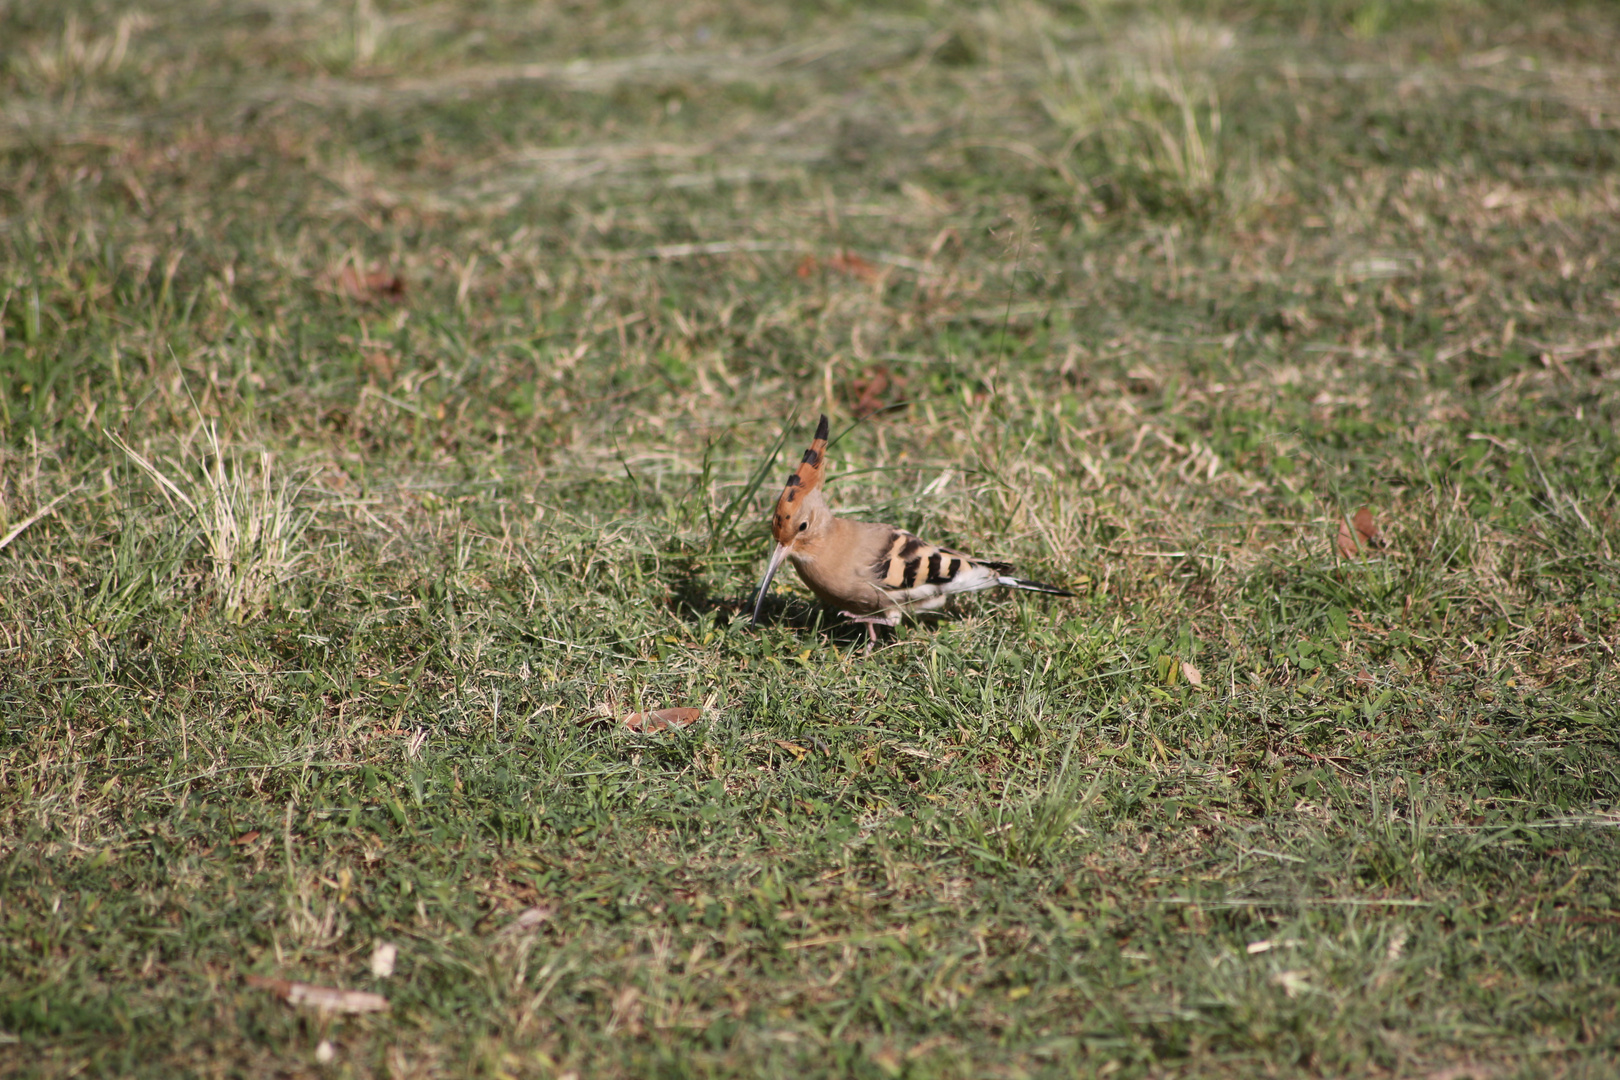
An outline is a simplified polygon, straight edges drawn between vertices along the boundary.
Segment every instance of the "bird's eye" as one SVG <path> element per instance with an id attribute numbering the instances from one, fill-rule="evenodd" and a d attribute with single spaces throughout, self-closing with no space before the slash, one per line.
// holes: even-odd
<path id="1" fill-rule="evenodd" d="M 803 532 L 807 527 L 807 521 L 805 522 L 801 522 L 798 528 L 798 531 Z"/>

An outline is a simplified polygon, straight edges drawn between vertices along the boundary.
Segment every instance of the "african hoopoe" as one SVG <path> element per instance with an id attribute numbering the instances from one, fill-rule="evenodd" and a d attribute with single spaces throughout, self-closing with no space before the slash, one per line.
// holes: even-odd
<path id="1" fill-rule="evenodd" d="M 821 416 L 813 441 L 796 472 L 790 476 L 773 512 L 772 531 L 777 542 L 760 585 L 754 612 L 755 623 L 770 583 L 785 558 L 791 560 L 802 580 L 826 606 L 859 623 L 866 623 L 870 640 L 876 641 L 876 625 L 895 626 L 903 616 L 942 607 L 950 595 L 1002 586 L 1063 596 L 1075 595 L 1065 589 L 1012 576 L 1010 565 L 976 560 L 955 551 L 939 547 L 896 527 L 835 517 L 821 492 L 829 427 L 826 415 Z"/>

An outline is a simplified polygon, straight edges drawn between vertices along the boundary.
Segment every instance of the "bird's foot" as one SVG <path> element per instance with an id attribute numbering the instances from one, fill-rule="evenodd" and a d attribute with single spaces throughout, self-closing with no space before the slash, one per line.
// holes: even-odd
<path id="1" fill-rule="evenodd" d="M 839 615 L 857 623 L 867 624 L 872 626 L 881 625 L 893 627 L 899 623 L 901 615 L 897 612 L 889 611 L 873 614 L 861 615 L 848 611 L 839 611 Z"/>
<path id="2" fill-rule="evenodd" d="M 853 622 L 866 625 L 869 639 L 867 649 L 869 653 L 877 641 L 877 629 L 879 625 L 893 627 L 900 622 L 900 613 L 892 611 L 866 615 L 860 615 L 847 611 L 839 611 L 840 615 L 849 619 Z"/>

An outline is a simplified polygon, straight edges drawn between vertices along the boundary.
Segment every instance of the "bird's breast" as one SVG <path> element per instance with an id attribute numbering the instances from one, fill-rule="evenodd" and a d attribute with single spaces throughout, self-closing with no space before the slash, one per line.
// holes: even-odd
<path id="1" fill-rule="evenodd" d="M 883 595 L 855 561 L 846 559 L 824 558 L 818 552 L 789 552 L 789 558 L 800 578 L 824 605 L 862 614 L 873 613 L 883 610 L 886 606 Z"/>

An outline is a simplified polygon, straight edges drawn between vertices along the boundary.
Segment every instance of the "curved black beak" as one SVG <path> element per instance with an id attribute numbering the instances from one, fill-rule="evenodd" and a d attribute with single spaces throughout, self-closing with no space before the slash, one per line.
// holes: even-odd
<path id="1" fill-rule="evenodd" d="M 790 551 L 789 545 L 779 544 L 772 553 L 766 570 L 759 586 L 751 622 L 757 625 L 761 608 L 770 584 L 781 564 Z"/>

